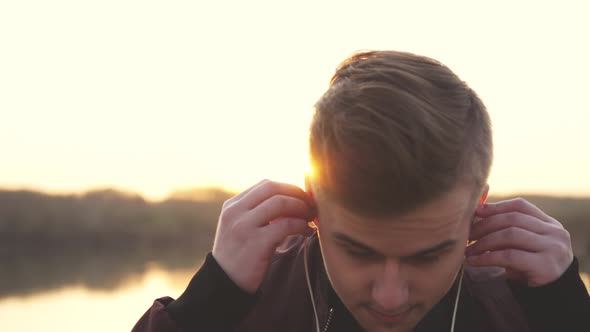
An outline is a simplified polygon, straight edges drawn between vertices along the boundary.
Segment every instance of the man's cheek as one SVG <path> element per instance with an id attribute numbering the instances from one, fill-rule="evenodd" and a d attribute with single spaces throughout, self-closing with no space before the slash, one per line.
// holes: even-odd
<path id="1" fill-rule="evenodd" d="M 333 269 L 341 269 L 345 268 L 346 261 L 344 253 L 337 247 L 328 243 L 323 246 L 326 263 L 329 266 Z"/>
<path id="2" fill-rule="evenodd" d="M 333 267 L 343 271 L 347 271 L 350 273 L 358 274 L 362 268 L 364 264 L 360 259 L 356 258 L 351 255 L 344 249 L 336 245 L 330 248 L 330 256 L 332 263 Z"/>
<path id="3" fill-rule="evenodd" d="M 329 273 L 329 276 L 333 286 L 344 303 L 348 306 L 370 295 L 370 272 L 361 266 L 351 264 L 348 260 L 341 256 L 340 260 L 333 260 Z"/>
<path id="4" fill-rule="evenodd" d="M 325 252 L 325 264 L 331 277 L 336 277 L 339 281 L 344 282 L 350 282 L 348 279 L 358 274 L 356 268 L 358 268 L 350 258 L 344 251 L 337 247 L 333 247 L 327 246 Z"/>

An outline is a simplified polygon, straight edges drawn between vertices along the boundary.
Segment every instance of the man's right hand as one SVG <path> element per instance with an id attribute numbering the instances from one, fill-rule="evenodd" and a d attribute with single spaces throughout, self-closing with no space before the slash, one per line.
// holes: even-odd
<path id="1" fill-rule="evenodd" d="M 226 201 L 223 205 L 217 227 L 212 255 L 228 276 L 241 288 L 250 293 L 255 293 L 262 282 L 276 249 L 287 236 L 292 235 L 309 233 L 310 229 L 307 223 L 315 217 L 315 204 L 309 195 L 297 186 L 264 180 L 236 196 Z"/>

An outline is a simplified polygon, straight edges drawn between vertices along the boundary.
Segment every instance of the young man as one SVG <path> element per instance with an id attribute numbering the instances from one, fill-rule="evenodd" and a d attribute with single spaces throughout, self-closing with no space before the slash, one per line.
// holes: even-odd
<path id="1" fill-rule="evenodd" d="M 487 179 L 492 159 L 492 141 L 490 123 L 486 109 L 475 93 L 445 66 L 429 58 L 392 51 L 374 51 L 355 54 L 339 66 L 326 93 L 318 101 L 310 132 L 310 154 L 315 170 L 307 182 L 306 191 L 294 186 L 265 180 L 225 202 L 219 220 L 213 250 L 179 299 L 159 298 L 135 326 L 134 331 L 369 331 L 590 331 L 590 298 L 579 276 L 568 232 L 554 219 L 522 198 L 486 205 Z M 314 228 L 307 226 L 312 219 Z"/>

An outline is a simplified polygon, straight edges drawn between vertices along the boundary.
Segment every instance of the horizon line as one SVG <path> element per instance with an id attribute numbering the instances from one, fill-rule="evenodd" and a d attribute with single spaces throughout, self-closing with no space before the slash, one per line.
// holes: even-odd
<path id="1" fill-rule="evenodd" d="M 174 195 L 180 195 L 184 193 L 190 194 L 191 191 L 195 191 L 204 190 L 203 194 L 207 190 L 217 190 L 225 192 L 229 194 L 235 195 L 243 191 L 221 185 L 209 185 L 186 187 L 179 188 L 168 191 L 168 194 L 159 197 L 154 197 L 142 192 L 116 186 L 103 186 L 89 187 L 85 189 L 71 190 L 61 190 L 43 189 L 42 187 L 24 186 L 4 186 L 0 185 L 0 191 L 10 191 L 15 192 L 22 191 L 33 192 L 53 196 L 77 196 L 100 191 L 112 191 L 133 196 L 140 196 L 144 201 L 155 202 L 159 202 L 174 199 Z M 590 199 L 590 192 L 586 193 L 576 192 L 554 191 L 516 190 L 506 190 L 502 191 L 490 192 L 489 197 L 500 197 L 539 196 L 559 198 L 582 199 Z"/>

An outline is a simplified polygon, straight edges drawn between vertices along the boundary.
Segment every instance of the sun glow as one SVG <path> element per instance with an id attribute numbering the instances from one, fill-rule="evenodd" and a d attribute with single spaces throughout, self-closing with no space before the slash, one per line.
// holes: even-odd
<path id="1" fill-rule="evenodd" d="M 590 155 L 583 153 L 587 145 L 588 104 L 585 77 L 590 77 L 589 48 L 578 40 L 585 40 L 587 5 L 548 5 L 535 2 L 509 2 L 510 11 L 500 4 L 476 5 L 469 1 L 430 3 L 426 12 L 423 5 L 405 3 L 402 15 L 391 21 L 390 13 L 401 10 L 398 3 L 380 3 L 378 12 L 372 5 L 348 7 L 338 3 L 339 15 L 332 15 L 335 2 L 303 2 L 288 8 L 271 1 L 233 2 L 231 11 L 221 2 L 182 2 L 176 3 L 105 0 L 100 5 L 54 1 L 3 2 L 0 6 L 0 32 L 0 41 L 6 51 L 0 64 L 0 111 L 3 115 L 0 124 L 0 187 L 40 189 L 55 192 L 81 191 L 93 188 L 113 187 L 140 193 L 156 200 L 179 188 L 219 186 L 239 191 L 265 178 L 302 185 L 307 166 L 308 126 L 314 103 L 324 91 L 336 65 L 348 55 L 360 49 L 395 49 L 428 55 L 448 65 L 477 91 L 490 111 L 495 131 L 495 159 L 490 180 L 494 193 L 537 192 L 580 195 L 589 194 Z M 559 24 L 546 25 L 558 17 L 568 17 Z M 497 26 L 497 18 L 502 17 L 502 26 Z M 415 16 L 428 24 L 416 23 Z M 536 15 L 528 15 L 532 7 Z"/>

